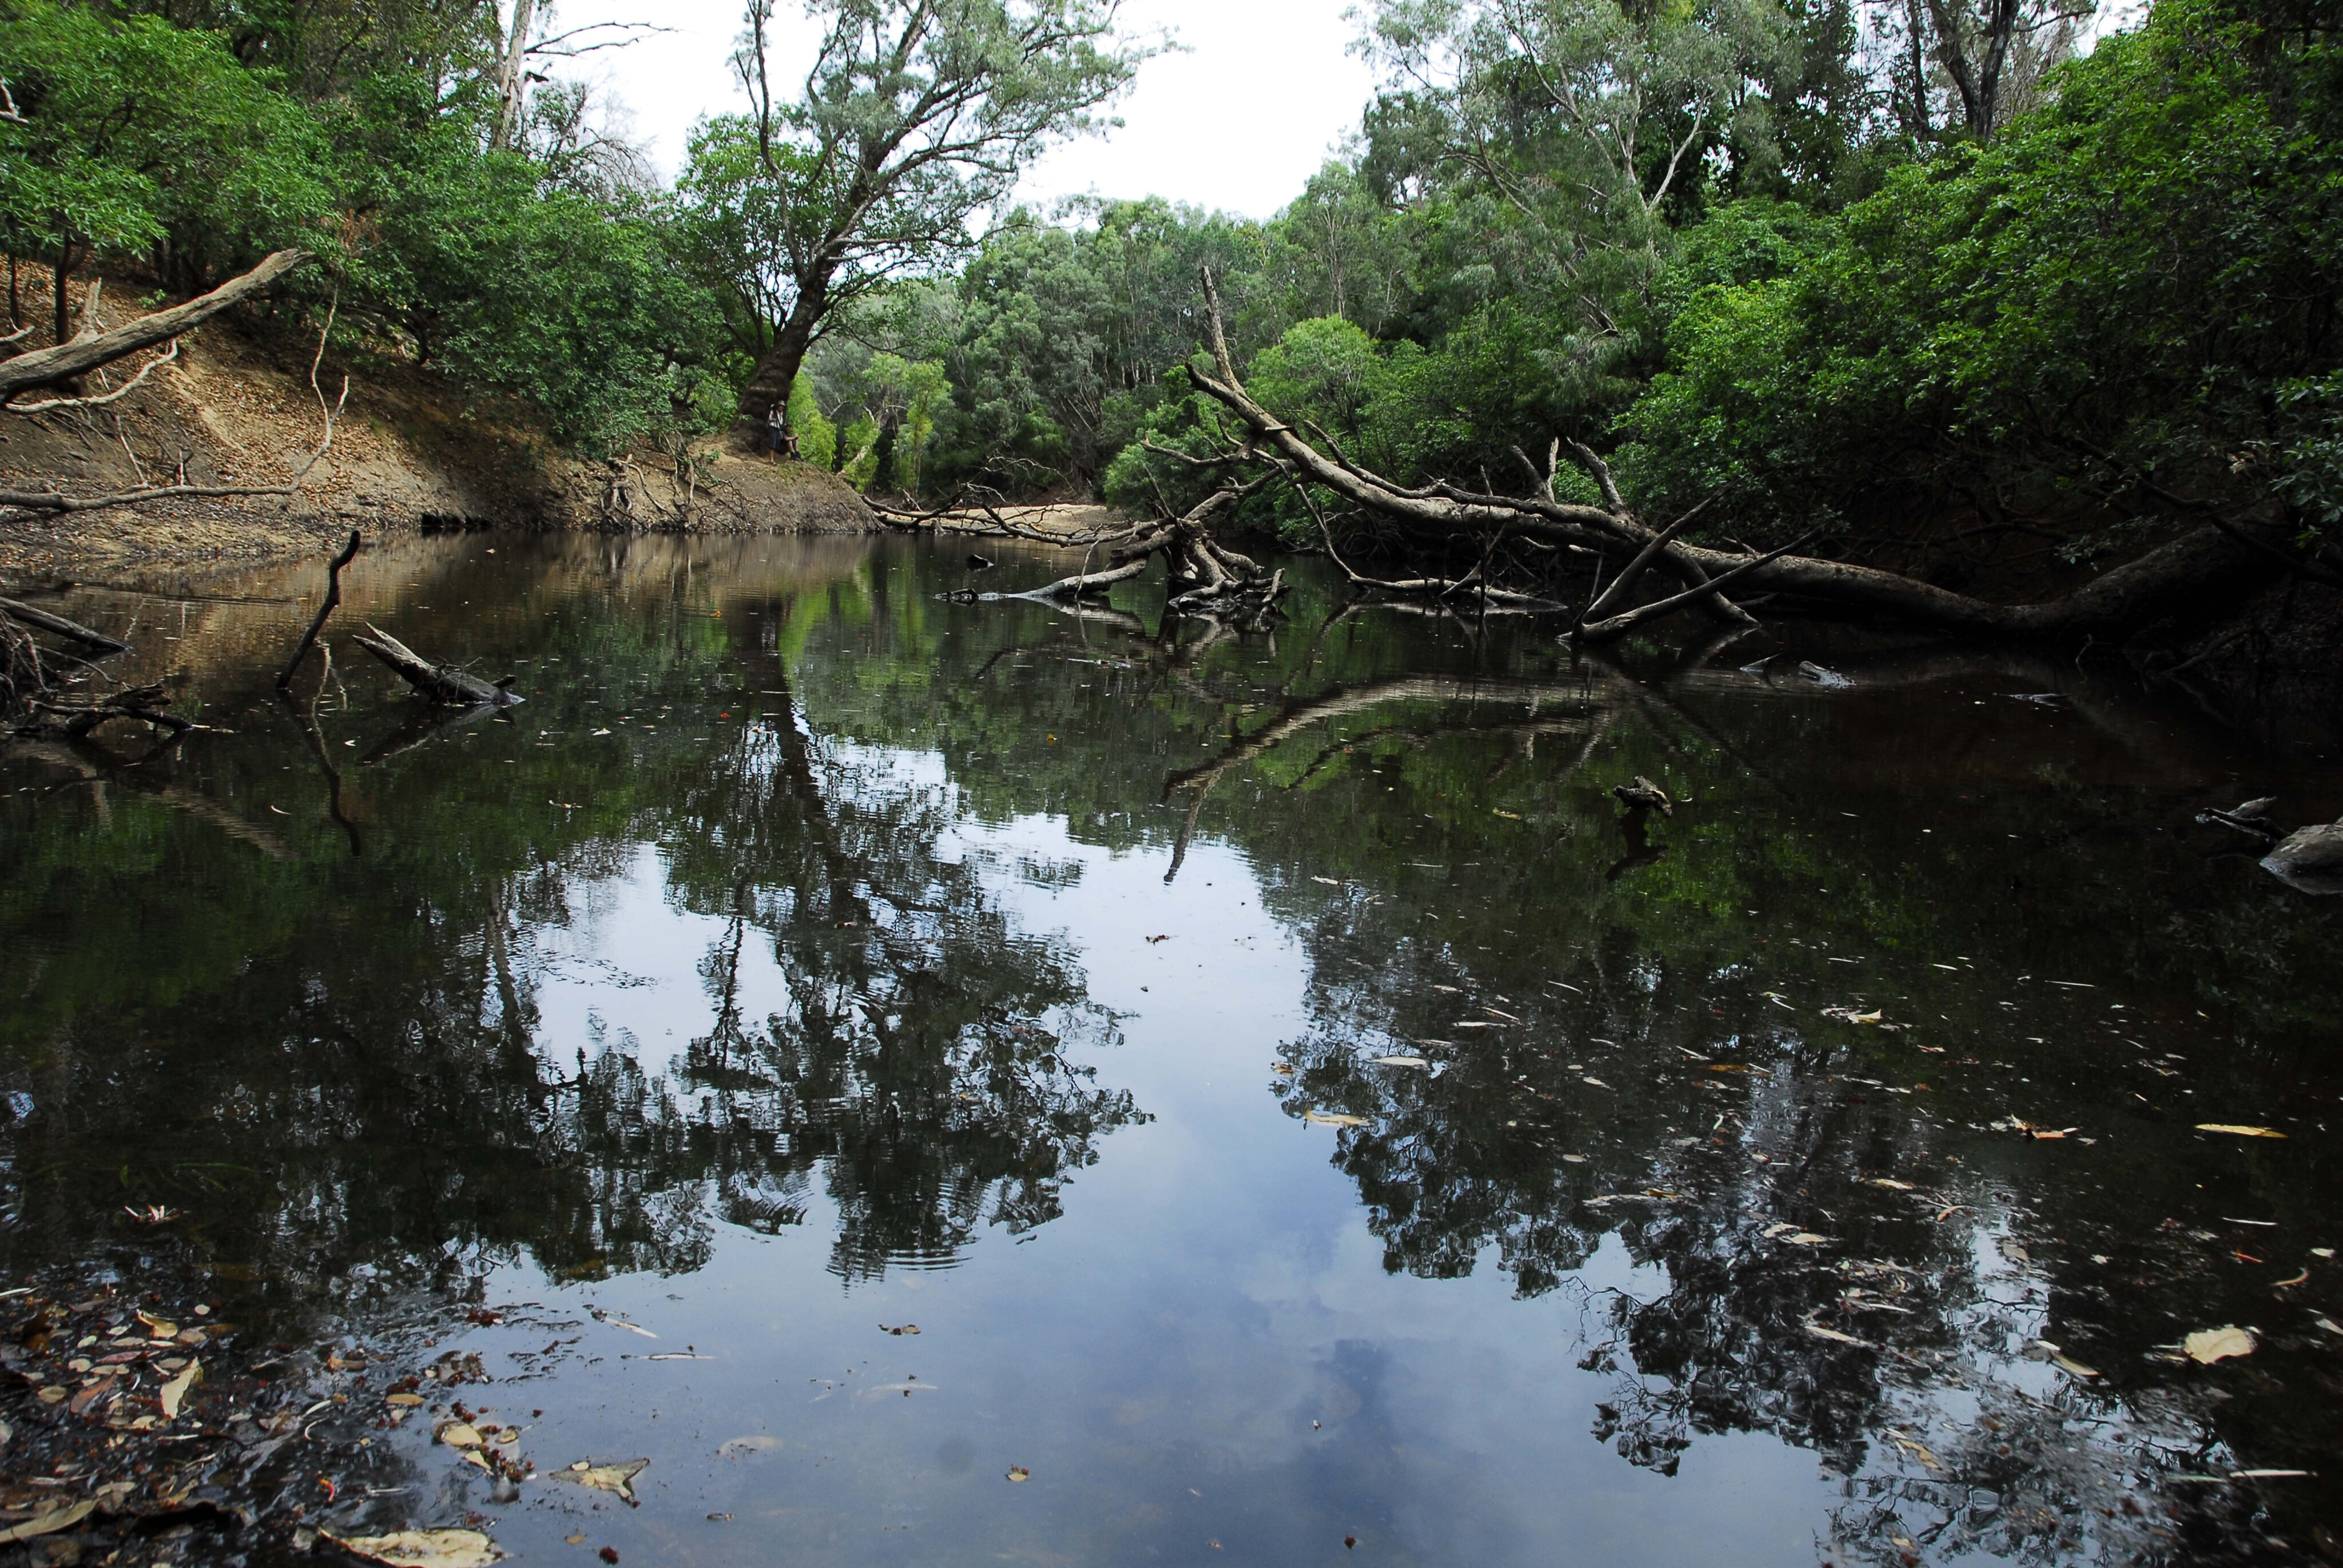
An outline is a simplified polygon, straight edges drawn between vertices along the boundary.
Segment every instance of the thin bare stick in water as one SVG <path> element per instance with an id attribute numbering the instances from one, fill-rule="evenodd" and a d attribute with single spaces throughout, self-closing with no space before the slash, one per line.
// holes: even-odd
<path id="1" fill-rule="evenodd" d="M 360 550 L 362 542 L 360 532 L 353 530 L 343 548 L 329 563 L 329 588 L 317 614 L 302 636 L 291 658 L 277 678 L 276 689 L 287 692 L 297 669 L 313 648 L 325 623 L 341 599 L 340 574 Z"/>

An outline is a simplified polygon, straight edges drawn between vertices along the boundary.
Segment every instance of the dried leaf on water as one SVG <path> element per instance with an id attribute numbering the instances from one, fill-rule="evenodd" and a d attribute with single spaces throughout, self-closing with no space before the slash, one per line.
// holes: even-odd
<path id="1" fill-rule="evenodd" d="M 2182 1342 L 2182 1349 L 2188 1357 L 2203 1364 L 2210 1364 L 2224 1359 L 2249 1355 L 2256 1350 L 2258 1342 L 2249 1331 L 2232 1325 L 2197 1331 L 2187 1336 Z"/>
<path id="2" fill-rule="evenodd" d="M 567 1470 L 556 1473 L 557 1476 L 589 1487 L 611 1492 L 632 1506 L 638 1503 L 631 1487 L 631 1481 L 648 1466 L 648 1457 L 615 1464 L 596 1466 L 581 1460 Z"/>
<path id="3" fill-rule="evenodd" d="M 893 1326 L 882 1324 L 879 1325 L 883 1332 L 895 1336 L 916 1335 L 921 1333 L 919 1326 L 913 1323 Z"/>
<path id="4" fill-rule="evenodd" d="M 96 1509 L 96 1500 L 85 1500 L 67 1506 L 60 1506 L 36 1513 L 31 1518 L 0 1532 L 0 1543 L 11 1543 L 67 1529 L 78 1524 Z"/>
<path id="5" fill-rule="evenodd" d="M 1340 1127 L 1359 1127 L 1368 1125 L 1368 1119 L 1345 1113 L 1323 1112 L 1310 1111 L 1304 1114 L 1304 1121 Z"/>
<path id="6" fill-rule="evenodd" d="M 1031 1473 L 1026 1467 L 1013 1465 L 1006 1472 L 1006 1479 L 1011 1483 L 1021 1483 L 1029 1481 Z"/>
<path id="7" fill-rule="evenodd" d="M 200 1361 L 190 1361 L 185 1369 L 160 1388 L 159 1393 L 161 1409 L 166 1420 L 176 1419 L 186 1394 L 202 1374 Z"/>
<path id="8" fill-rule="evenodd" d="M 2247 1137 L 2286 1140 L 2287 1134 L 2266 1127 L 2235 1124 L 2205 1123 L 2197 1125 L 2197 1131 Z"/>
<path id="9" fill-rule="evenodd" d="M 1868 1180 L 1868 1184 L 1896 1191 L 1915 1191 L 1914 1184 L 1887 1178 L 1874 1178 Z"/>
<path id="10" fill-rule="evenodd" d="M 1885 1429 L 1885 1434 L 1900 1449 L 1912 1454 L 1931 1469 L 1941 1470 L 1942 1466 L 1931 1451 L 1924 1444 L 1894 1429 Z"/>
<path id="11" fill-rule="evenodd" d="M 1875 1348 L 1871 1342 L 1811 1322 L 1803 1325 L 1809 1333 L 1831 1342 L 1868 1348 Z"/>
<path id="12" fill-rule="evenodd" d="M 1429 1067 L 1428 1060 L 1420 1056 L 1405 1055 L 1388 1055 L 1370 1059 L 1373 1064 L 1390 1067 L 1424 1069 Z"/>
<path id="13" fill-rule="evenodd" d="M 2071 1373 L 2083 1378 L 2095 1378 L 2101 1375 L 2097 1370 L 2078 1362 L 2062 1353 L 2054 1353 L 2052 1357 L 2054 1363 Z"/>
<path id="14" fill-rule="evenodd" d="M 401 1392 L 386 1395 L 386 1402 L 394 1406 L 406 1407 L 418 1407 L 426 1402 L 419 1394 Z"/>
<path id="15" fill-rule="evenodd" d="M 505 1557 L 490 1538 L 477 1531 L 450 1529 L 400 1532 L 384 1535 L 346 1538 L 320 1531 L 322 1537 L 365 1559 L 399 1568 L 485 1568 Z"/>
<path id="16" fill-rule="evenodd" d="M 441 1443 L 461 1449 L 476 1449 L 481 1447 L 485 1441 L 481 1433 L 471 1424 L 461 1422 L 450 1422 L 438 1428 L 435 1435 Z"/>

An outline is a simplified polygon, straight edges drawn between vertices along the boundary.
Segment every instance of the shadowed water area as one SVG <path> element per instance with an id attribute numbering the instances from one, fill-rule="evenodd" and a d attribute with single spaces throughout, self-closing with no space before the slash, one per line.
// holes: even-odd
<path id="1" fill-rule="evenodd" d="M 961 550 L 882 540 L 542 540 L 479 535 L 393 544 L 350 569 L 322 698 L 314 662 L 284 703 L 269 684 L 323 583 L 315 564 L 208 586 L 201 601 L 85 588 L 40 602 L 131 638 L 126 678 L 174 678 L 203 730 L 146 761 L 128 733 L 0 752 L 0 1265 L 11 1279 L 170 1283 L 288 1357 L 288 1409 L 347 1395 L 254 1470 L 256 1514 L 357 1533 L 472 1523 L 526 1561 L 735 1563 L 1741 1563 L 2343 1560 L 2343 1172 L 2336 1166 L 2343 902 L 2285 887 L 2198 810 L 2273 794 L 2287 825 L 2343 816 L 2343 770 L 2318 757 L 2272 762 L 2185 707 L 2063 658 L 1814 641 L 1686 649 L 1698 627 L 1593 659 L 1535 623 L 1354 610 L 1307 563 L 1273 632 L 1172 621 L 1140 584 L 1090 614 L 939 595 L 1030 586 L 1071 568 L 1038 550 L 971 575 Z M 521 692 L 522 706 L 438 724 L 347 638 L 366 621 Z M 432 1430 L 458 1403 L 538 1472 L 508 1501 Z M 644 1457 L 634 1505 L 548 1473 Z M 1625 812 L 1610 790 L 1644 775 L 1683 799 L 1672 815 Z M 2186 1336 L 2234 1324 L 2252 1351 L 2203 1363 Z M 186 1546 L 274 1560 L 282 1533 Z"/>

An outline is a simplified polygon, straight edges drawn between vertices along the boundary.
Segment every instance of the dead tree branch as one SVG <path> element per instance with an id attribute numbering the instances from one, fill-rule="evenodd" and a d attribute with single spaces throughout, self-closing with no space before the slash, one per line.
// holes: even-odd
<path id="1" fill-rule="evenodd" d="M 0 407 L 24 392 L 64 384 L 130 355 L 182 336 L 222 312 L 262 292 L 312 257 L 310 252 L 288 248 L 273 254 L 248 271 L 182 305 L 146 316 L 111 330 L 99 330 L 95 318 L 96 286 L 81 328 L 68 341 L 0 362 Z"/>
<path id="2" fill-rule="evenodd" d="M 324 624 L 341 600 L 340 575 L 359 552 L 362 543 L 361 533 L 354 528 L 341 551 L 330 560 L 328 590 L 317 614 L 301 637 L 293 654 L 277 678 L 276 688 L 280 692 L 289 691 L 292 680 L 299 667 L 316 644 Z"/>
<path id="3" fill-rule="evenodd" d="M 2207 523 L 2055 598 L 2028 604 L 1996 604 L 1885 569 L 1798 554 L 1813 538 L 1756 558 L 1664 539 L 1654 559 L 1687 589 L 1665 601 L 1673 608 L 1698 605 L 1725 618 L 1746 623 L 1747 617 L 1711 585 L 1728 576 L 1738 588 L 1790 597 L 1823 612 L 1882 618 L 1931 630 L 2008 637 L 2047 638 L 2127 633 L 2173 614 L 2185 615 L 2268 578 L 2274 564 L 2266 554 Z M 1634 518 L 1604 459 L 1581 444 L 1570 445 L 1605 498 L 1603 507 L 1471 491 L 1450 484 L 1408 489 L 1347 460 L 1328 456 L 1251 397 L 1239 378 L 1225 339 L 1216 287 L 1207 268 L 1202 275 L 1212 366 L 1190 365 L 1192 383 L 1240 421 L 1262 460 L 1287 465 L 1292 479 L 1312 483 L 1398 528 L 1418 545 L 1444 547 L 1458 536 L 1527 538 L 1591 548 L 1623 541 L 1644 550 L 1658 536 Z M 1426 578 L 1405 585 L 1414 593 L 1452 593 L 1461 579 Z"/>

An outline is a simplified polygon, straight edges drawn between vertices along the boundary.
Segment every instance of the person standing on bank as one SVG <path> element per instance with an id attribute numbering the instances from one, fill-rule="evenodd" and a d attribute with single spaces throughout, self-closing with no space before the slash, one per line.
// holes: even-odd
<path id="1" fill-rule="evenodd" d="M 766 450 L 778 461 L 787 444 L 786 412 L 785 406 L 777 400 L 769 409 L 765 423 Z"/>

